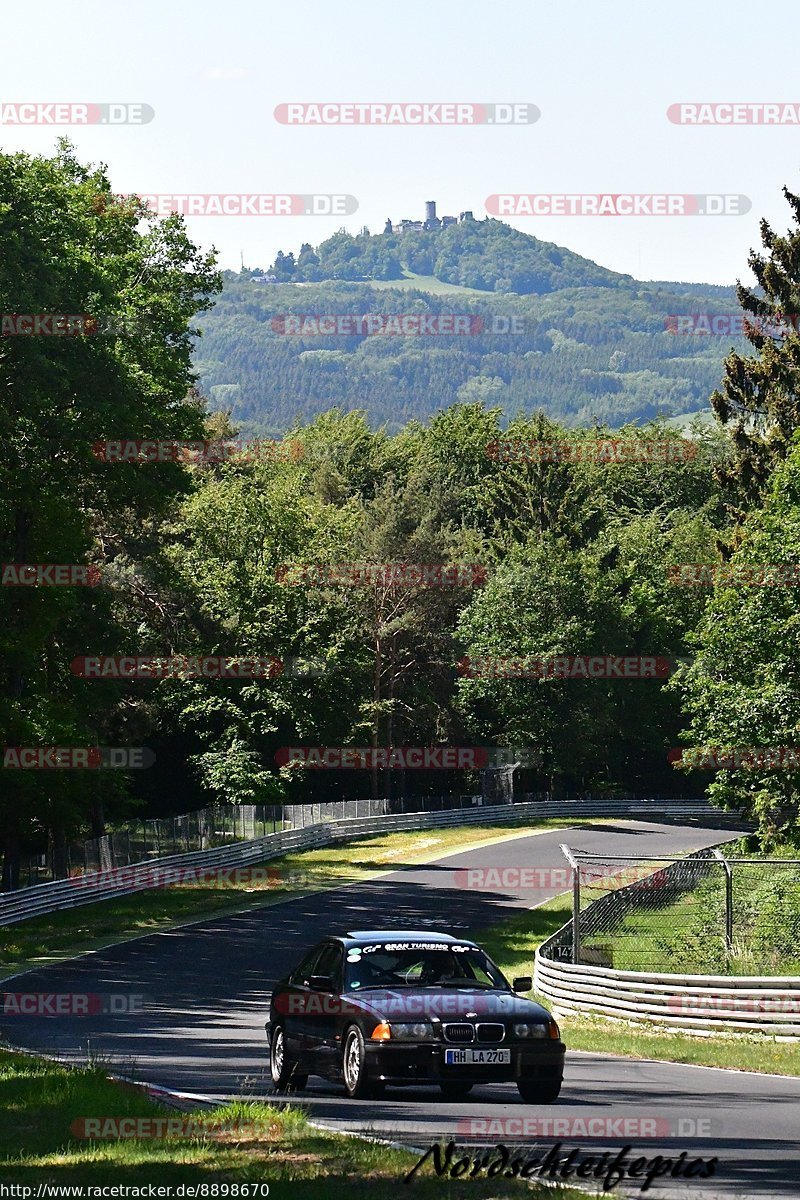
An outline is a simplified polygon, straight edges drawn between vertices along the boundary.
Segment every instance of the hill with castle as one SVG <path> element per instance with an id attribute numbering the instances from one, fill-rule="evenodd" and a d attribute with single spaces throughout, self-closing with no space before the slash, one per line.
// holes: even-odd
<path id="1" fill-rule="evenodd" d="M 468 211 L 438 218 L 435 201 L 428 201 L 419 220 L 388 220 L 382 233 L 338 231 L 319 245 L 280 252 L 270 268 L 224 272 L 224 287 L 213 309 L 198 320 L 202 334 L 194 354 L 200 386 L 214 408 L 227 411 L 244 432 L 274 436 L 333 407 L 365 410 L 374 425 L 385 424 L 390 432 L 457 402 L 479 401 L 512 414 L 541 410 L 567 425 L 620 424 L 662 416 L 678 420 L 708 408 L 708 398 L 721 379 L 723 361 L 734 339 L 676 334 L 676 315 L 735 312 L 738 306 L 732 286 L 639 281 L 493 219 L 478 220 Z M 429 334 L 377 336 L 369 329 L 403 327 L 401 322 L 362 321 L 358 314 L 407 314 L 445 317 L 444 321 L 423 323 Z M 430 329 L 467 328 L 470 336 L 429 336 Z M 297 314 L 325 316 L 327 321 L 286 320 Z"/>
<path id="2" fill-rule="evenodd" d="M 259 274 L 267 282 L 320 282 L 331 279 L 358 282 L 399 280 L 410 275 L 431 276 L 441 282 L 483 291 L 541 295 L 567 286 L 615 286 L 631 277 L 608 270 L 568 250 L 518 231 L 501 221 L 489 218 L 479 222 L 468 209 L 456 216 L 437 217 L 435 200 L 425 202 L 424 217 L 417 220 L 405 218 L 393 223 L 389 217 L 382 233 L 372 235 L 366 227 L 354 236 L 342 229 L 314 248 L 305 242 L 297 253 L 280 251 L 268 272 Z"/>

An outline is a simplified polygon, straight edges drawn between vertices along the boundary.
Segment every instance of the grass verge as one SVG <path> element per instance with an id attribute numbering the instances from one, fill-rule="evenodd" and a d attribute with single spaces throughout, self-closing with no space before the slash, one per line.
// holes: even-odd
<path id="1" fill-rule="evenodd" d="M 800 917 L 798 897 L 799 872 L 788 863 L 783 871 L 779 862 L 766 859 L 759 863 L 735 865 L 733 872 L 733 953 L 725 950 L 725 883 L 721 871 L 699 882 L 694 888 L 663 904 L 656 889 L 648 898 L 651 904 L 638 905 L 612 929 L 586 938 L 586 946 L 599 950 L 603 960 L 616 969 L 636 971 L 664 971 L 679 957 L 682 970 L 688 974 L 714 974 L 722 976 L 800 976 L 800 950 L 791 931 Z"/>
<path id="2" fill-rule="evenodd" d="M 727 1036 L 719 1034 L 711 1038 L 664 1031 L 655 1026 L 618 1023 L 598 1017 L 565 1015 L 558 1019 L 563 1038 L 569 1049 L 615 1054 L 641 1059 L 659 1059 L 672 1062 L 796 1076 L 800 1076 L 800 1043 L 781 1042 L 764 1035 Z M 571 918 L 571 895 L 564 894 L 535 909 L 521 912 L 479 934 L 480 943 L 508 976 L 532 974 L 535 949 Z M 547 1008 L 551 1002 L 536 996 Z"/>
<path id="3" fill-rule="evenodd" d="M 37 1188 L 46 1184 L 87 1186 L 207 1185 L 206 1196 L 222 1195 L 219 1184 L 268 1184 L 271 1200 L 350 1200 L 355 1188 L 364 1200 L 387 1200 L 403 1192 L 402 1178 L 419 1158 L 417 1154 L 312 1128 L 301 1108 L 241 1103 L 195 1113 L 176 1113 L 157 1104 L 139 1090 L 109 1081 L 100 1067 L 73 1069 L 0 1049 L 0 1105 L 4 1113 L 0 1131 L 0 1182 Z M 436 1177 L 427 1163 L 415 1177 L 413 1194 L 421 1200 L 449 1200 L 465 1191 L 459 1182 Z M 114 1125 L 102 1124 L 94 1129 L 107 1135 L 101 1139 L 86 1139 L 86 1118 L 106 1122 L 135 1117 L 149 1122 L 151 1137 L 110 1137 Z M 468 1182 L 469 1196 L 479 1200 L 523 1195 L 519 1182 L 479 1178 Z M 188 1131 L 152 1137 L 158 1117 L 192 1124 Z M 559 1200 L 586 1200 L 586 1192 L 559 1190 Z M 552 1196 L 552 1190 L 534 1185 L 525 1195 Z M 127 1126 L 122 1128 L 144 1133 L 148 1128 Z"/>
<path id="4" fill-rule="evenodd" d="M 564 821 L 552 820 L 529 825 L 508 821 L 481 826 L 469 825 L 386 833 L 318 849 L 289 854 L 242 873 L 244 877 L 220 878 L 208 883 L 188 883 L 154 889 L 33 918 L 10 926 L 0 927 L 0 979 L 31 966 L 171 928 L 200 919 L 242 911 L 355 882 L 361 882 L 409 865 L 420 865 L 456 852 L 510 837 L 564 828 Z"/>

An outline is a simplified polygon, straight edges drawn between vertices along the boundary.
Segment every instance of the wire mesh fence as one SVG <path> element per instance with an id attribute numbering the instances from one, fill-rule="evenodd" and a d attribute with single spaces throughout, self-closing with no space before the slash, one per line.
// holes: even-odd
<path id="1" fill-rule="evenodd" d="M 212 806 L 186 814 L 159 819 L 129 822 L 99 838 L 70 843 L 66 846 L 24 859 L 20 870 L 19 887 L 29 887 L 61 877 L 108 870 L 156 858 L 209 849 L 238 841 L 252 840 L 276 832 L 339 819 L 380 816 L 392 813 L 439 811 L 469 807 L 481 802 L 482 796 L 445 795 L 407 798 L 344 800 L 312 804 Z"/>
<path id="2" fill-rule="evenodd" d="M 800 860 L 785 858 L 744 858 L 724 856 L 718 849 L 707 849 L 682 858 L 653 857 L 643 862 L 629 857 L 590 854 L 562 847 L 573 870 L 573 920 L 554 949 L 554 958 L 630 971 L 744 975 L 800 975 Z"/>
<path id="3" fill-rule="evenodd" d="M 272 833 L 332 820 L 420 812 L 435 812 L 487 804 L 509 804 L 553 801 L 550 792 L 514 793 L 505 768 L 497 773 L 498 781 L 493 788 L 484 787 L 482 794 L 455 794 L 366 799 L 278 805 L 214 805 L 190 813 L 158 819 L 127 822 L 99 838 L 71 842 L 55 851 L 52 846 L 45 852 L 23 858 L 20 866 L 18 887 L 23 888 L 65 877 L 131 865 L 151 859 L 209 849 L 232 842 L 254 839 Z M 617 795 L 612 796 L 585 792 L 560 798 L 577 806 L 603 801 L 619 803 L 645 802 L 667 808 L 672 805 L 704 803 L 684 797 Z"/>

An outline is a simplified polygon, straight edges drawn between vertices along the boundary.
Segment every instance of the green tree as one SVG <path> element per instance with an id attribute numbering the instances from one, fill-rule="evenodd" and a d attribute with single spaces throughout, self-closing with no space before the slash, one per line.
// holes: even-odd
<path id="1" fill-rule="evenodd" d="M 688 723 L 683 740 L 693 747 L 718 750 L 796 748 L 800 743 L 800 588 L 780 585 L 781 575 L 772 576 L 774 585 L 747 586 L 719 579 L 696 633 L 689 638 L 695 660 L 676 678 Z M 800 564 L 800 448 L 796 438 L 791 453 L 770 479 L 764 507 L 749 514 L 744 524 L 740 543 L 729 564 L 733 573 L 768 564 Z M 766 845 L 796 838 L 800 805 L 800 770 L 783 768 L 769 769 L 751 766 L 701 773 L 712 780 L 708 793 L 716 803 L 756 819 Z"/>
<path id="2" fill-rule="evenodd" d="M 145 518 L 167 510 L 189 481 L 180 463 L 112 464 L 96 460 L 91 445 L 109 438 L 197 438 L 202 436 L 202 411 L 190 395 L 193 319 L 219 285 L 210 256 L 201 255 L 187 238 L 181 218 L 156 219 L 138 200 L 122 205 L 107 203 L 112 191 L 104 171 L 82 165 L 65 142 L 53 158 L 0 154 L 0 311 L 7 313 L 88 314 L 99 321 L 99 330 L 68 336 L 8 336 L 0 341 L 0 431 L 2 435 L 0 544 L 4 563 L 96 562 L 102 570 L 118 545 L 137 535 Z M 92 744 L 99 730 L 112 726 L 105 688 L 76 679 L 70 672 L 70 659 L 114 643 L 113 594 L 91 589 L 3 588 L 0 597 L 0 723 L 6 745 Z M 5 771 L 0 813 L 5 888 L 15 885 L 22 839 L 47 831 L 56 844 L 86 819 L 93 791 L 77 773 Z M 117 785 L 102 779 L 96 785 L 113 793 Z"/>
<path id="3" fill-rule="evenodd" d="M 737 283 L 737 297 L 747 317 L 746 334 L 756 353 L 748 356 L 732 350 L 725 362 L 722 387 L 713 394 L 710 402 L 720 422 L 730 433 L 736 452 L 732 462 L 722 470 L 722 476 L 741 519 L 747 506 L 758 501 L 774 466 L 787 456 L 794 432 L 800 427 L 800 201 L 800 197 L 784 188 L 783 193 L 790 207 L 795 224 L 784 236 L 777 235 L 766 220 L 761 220 L 760 231 L 764 254 L 752 250 L 747 261 L 756 279 L 759 292 Z"/>

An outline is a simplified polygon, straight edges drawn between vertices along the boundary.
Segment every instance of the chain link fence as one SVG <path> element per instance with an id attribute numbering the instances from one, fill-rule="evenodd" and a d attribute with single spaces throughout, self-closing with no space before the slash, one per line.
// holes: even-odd
<path id="1" fill-rule="evenodd" d="M 215 848 L 234 842 L 252 840 L 272 833 L 340 819 L 465 808 L 481 803 L 482 796 L 447 795 L 391 799 L 345 800 L 312 804 L 213 806 L 186 814 L 159 819 L 128 822 L 100 838 L 70 843 L 56 853 L 52 850 L 22 860 L 18 885 L 23 888 L 60 878 L 131 865 L 148 860 Z"/>
<path id="2" fill-rule="evenodd" d="M 488 804 L 495 805 L 553 801 L 554 797 L 548 792 L 514 794 L 509 769 L 496 770 L 492 788 L 484 784 L 483 794 L 397 797 L 279 805 L 211 806 L 183 815 L 124 823 L 101 838 L 70 842 L 66 846 L 24 858 L 20 864 L 19 887 L 24 888 L 61 878 L 136 864 L 146 860 L 209 849 L 239 841 L 251 840 L 272 833 L 340 819 L 421 812 L 436 812 Z M 624 803 L 646 802 L 661 806 L 703 803 L 682 797 L 640 796 L 629 794 L 611 796 L 587 792 L 560 798 L 579 807 L 606 799 Z"/>
<path id="3" fill-rule="evenodd" d="M 800 860 L 784 858 L 742 858 L 725 856 L 717 849 L 706 849 L 682 858 L 653 857 L 645 861 L 629 857 L 590 854 L 561 846 L 573 872 L 573 919 L 552 951 L 554 959 L 627 971 L 730 975 L 800 975 Z"/>

